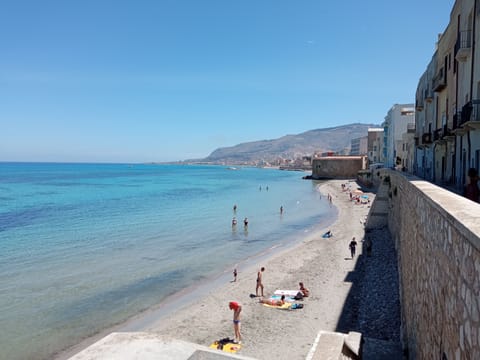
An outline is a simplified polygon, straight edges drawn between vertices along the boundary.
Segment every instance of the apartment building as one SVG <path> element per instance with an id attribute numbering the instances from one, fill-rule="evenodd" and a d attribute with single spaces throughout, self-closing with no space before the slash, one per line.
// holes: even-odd
<path id="1" fill-rule="evenodd" d="M 416 174 L 436 183 L 454 185 L 461 190 L 466 182 L 468 169 L 473 167 L 480 171 L 480 50 L 478 46 L 480 39 L 480 5 L 474 0 L 456 0 L 450 15 L 450 21 L 445 30 L 439 37 L 436 50 L 429 65 L 419 81 L 416 94 L 416 121 L 414 170 Z"/>
<path id="2" fill-rule="evenodd" d="M 367 150 L 368 160 L 369 164 L 375 164 L 384 163 L 383 153 L 384 135 L 384 128 L 369 128 L 367 138 Z"/>
<path id="3" fill-rule="evenodd" d="M 388 112 L 382 125 L 384 130 L 384 145 L 383 150 L 384 163 L 386 167 L 402 167 L 402 160 L 400 152 L 403 142 L 402 137 L 404 133 L 407 133 L 408 124 L 414 124 L 415 122 L 414 114 L 415 114 L 414 104 L 395 104 Z"/>
<path id="4" fill-rule="evenodd" d="M 366 155 L 368 150 L 368 136 L 366 136 L 357 138 L 351 140 L 351 144 L 350 155 Z"/>

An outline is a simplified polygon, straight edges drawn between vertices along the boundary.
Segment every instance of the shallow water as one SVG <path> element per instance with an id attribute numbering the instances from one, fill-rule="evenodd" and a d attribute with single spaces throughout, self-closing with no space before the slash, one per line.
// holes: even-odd
<path id="1" fill-rule="evenodd" d="M 246 258 L 288 242 L 315 225 L 333 217 L 334 213 L 325 198 L 321 198 L 313 182 L 301 180 L 303 173 L 253 168 L 234 170 L 219 166 L 129 165 L 119 164 L 38 164 L 0 163 L 0 329 L 1 359 L 47 359 L 54 353 L 157 304 L 170 295 L 231 268 Z M 234 229 L 231 225 L 233 215 L 240 221 Z M 243 228 L 243 217 L 249 218 L 248 228 Z M 234 215 L 233 203 L 239 207 Z M 280 206 L 285 208 L 284 214 L 280 214 Z"/>

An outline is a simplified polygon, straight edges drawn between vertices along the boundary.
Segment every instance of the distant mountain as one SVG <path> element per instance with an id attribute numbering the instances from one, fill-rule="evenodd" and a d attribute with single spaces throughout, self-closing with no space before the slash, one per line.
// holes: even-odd
<path id="1" fill-rule="evenodd" d="M 348 154 L 351 144 L 351 139 L 367 136 L 369 128 L 376 127 L 380 125 L 355 123 L 353 124 L 321 129 L 312 130 L 296 135 L 287 135 L 277 139 L 256 141 L 243 143 L 230 147 L 218 148 L 202 161 L 213 163 L 222 163 L 235 164 L 250 163 L 262 161 L 267 162 L 274 162 L 280 158 L 289 159 L 293 159 L 304 156 L 310 156 L 317 152 L 333 151 Z"/>

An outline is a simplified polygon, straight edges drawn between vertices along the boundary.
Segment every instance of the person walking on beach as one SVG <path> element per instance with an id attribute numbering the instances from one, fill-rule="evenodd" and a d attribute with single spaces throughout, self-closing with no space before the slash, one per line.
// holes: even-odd
<path id="1" fill-rule="evenodd" d="M 237 271 L 236 267 L 233 271 L 233 274 L 234 278 L 233 282 L 236 282 L 237 280 Z"/>
<path id="2" fill-rule="evenodd" d="M 234 337 L 234 341 L 238 343 L 239 344 L 241 344 L 240 322 L 240 314 L 242 309 L 241 305 L 237 302 L 231 301 L 233 302 L 229 302 L 229 308 L 234 311 L 233 315 Z"/>
<path id="3" fill-rule="evenodd" d="M 355 255 L 356 251 L 357 241 L 356 243 L 355 237 L 353 237 L 351 242 L 350 242 L 349 246 L 351 253 L 351 258 L 353 259 Z"/>
<path id="4" fill-rule="evenodd" d="M 259 295 L 258 292 L 260 288 L 261 290 L 261 295 L 263 298 L 264 294 L 264 287 L 262 281 L 262 275 L 265 270 L 265 269 L 263 266 L 257 274 L 256 287 L 256 294 L 257 298 Z"/>

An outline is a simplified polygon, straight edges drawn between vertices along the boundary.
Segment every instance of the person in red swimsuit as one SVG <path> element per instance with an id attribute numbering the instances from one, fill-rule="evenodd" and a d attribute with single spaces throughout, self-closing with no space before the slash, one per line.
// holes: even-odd
<path id="1" fill-rule="evenodd" d="M 229 302 L 229 308 L 234 311 L 233 316 L 233 322 L 235 337 L 234 335 L 235 341 L 239 344 L 241 344 L 240 322 L 240 314 L 242 309 L 241 305 L 237 302 L 233 301 Z"/>

